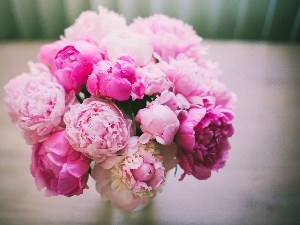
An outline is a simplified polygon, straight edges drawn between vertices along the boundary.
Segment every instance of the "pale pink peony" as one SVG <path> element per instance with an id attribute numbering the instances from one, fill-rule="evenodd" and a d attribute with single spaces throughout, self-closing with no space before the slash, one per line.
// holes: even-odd
<path id="1" fill-rule="evenodd" d="M 191 175 L 200 180 L 207 179 L 211 176 L 211 170 L 216 171 L 224 166 L 227 158 L 230 147 L 228 140 L 228 137 L 232 136 L 233 132 L 233 127 L 231 123 L 234 116 L 231 111 L 218 107 L 211 110 L 207 110 L 204 108 L 190 108 L 186 114 L 182 114 L 180 118 L 180 126 L 175 140 L 180 148 L 178 156 L 179 160 L 179 164 L 184 171 L 181 180 L 183 179 L 186 174 Z"/>
<path id="2" fill-rule="evenodd" d="M 145 95 L 151 96 L 152 95 L 156 95 L 166 90 L 168 90 L 174 85 L 168 79 L 165 73 L 156 66 L 154 65 L 148 65 L 148 66 L 140 68 L 137 73 L 137 76 L 144 81 L 145 87 Z"/>
<path id="3" fill-rule="evenodd" d="M 54 75 L 57 79 L 63 86 L 67 92 L 74 91 L 77 93 L 80 91 L 82 85 L 87 81 L 88 77 L 93 71 L 93 66 L 97 64 L 102 58 L 102 53 L 98 47 L 88 42 L 82 41 L 77 41 L 70 43 L 66 44 L 63 48 L 60 49 L 55 57 L 52 68 L 51 68 Z"/>
<path id="4" fill-rule="evenodd" d="M 18 126 L 22 129 L 23 136 L 28 144 L 34 144 L 43 140 L 60 125 L 63 115 L 65 111 L 65 100 L 66 96 L 64 88 L 60 85 L 52 75 L 47 73 L 43 73 L 38 76 L 34 77 L 26 82 L 22 90 L 19 94 L 19 98 L 18 98 L 16 103 L 18 107 L 18 116 L 19 118 L 17 122 Z"/>
<path id="5" fill-rule="evenodd" d="M 185 57 L 177 57 L 177 59 L 170 59 L 169 64 L 165 63 L 161 63 L 158 65 L 167 75 L 168 79 L 172 82 L 174 86 L 173 91 L 176 95 L 179 94 L 181 95 L 191 103 L 195 104 L 204 105 L 203 100 L 204 101 L 206 97 L 210 95 L 209 91 L 210 91 L 212 86 L 211 82 L 211 78 L 207 74 L 205 68 L 201 67 L 192 60 Z"/>
<path id="6" fill-rule="evenodd" d="M 30 61 L 29 60 L 28 64 L 30 71 L 29 73 L 23 73 L 10 80 L 9 81 L 4 87 L 5 95 L 4 99 L 5 107 L 12 121 L 12 122 L 16 123 L 19 117 L 18 110 L 19 112 L 19 108 L 17 103 L 17 99 L 23 96 L 19 96 L 28 81 L 41 74 L 45 72 L 50 73 L 49 69 L 46 65 L 39 63 L 34 63 Z"/>
<path id="7" fill-rule="evenodd" d="M 23 88 L 28 80 L 32 79 L 32 78 L 31 74 L 27 73 L 21 73 L 23 74 L 17 76 L 9 81 L 4 87 L 5 94 L 4 99 L 4 104 L 6 111 L 7 111 L 10 118 L 13 123 L 16 123 L 19 118 L 19 108 L 16 100 L 18 99 Z"/>
<path id="8" fill-rule="evenodd" d="M 107 35 L 115 31 L 123 30 L 127 28 L 126 21 L 124 17 L 118 14 L 103 7 L 98 7 L 98 13 L 91 11 L 86 11 L 82 12 L 73 25 L 65 29 L 64 36 L 68 41 L 83 40 L 88 41 L 94 43 L 98 43 Z"/>
<path id="9" fill-rule="evenodd" d="M 235 108 L 236 100 L 236 95 L 232 92 L 230 92 L 225 84 L 220 81 L 216 80 L 212 80 L 212 84 L 211 93 L 212 95 L 215 99 L 214 105 L 217 106 L 231 110 L 232 110 Z"/>
<path id="10" fill-rule="evenodd" d="M 87 89 L 91 95 L 99 95 L 105 98 L 111 98 L 120 101 L 124 101 L 129 99 L 130 95 L 134 95 L 135 97 L 142 98 L 144 93 L 139 91 L 137 93 L 133 93 L 137 90 L 132 88 L 136 82 L 136 76 L 135 65 L 133 61 L 130 56 L 122 56 L 114 63 L 107 60 L 103 60 L 98 63 L 94 68 L 93 73 L 89 77 L 86 85 Z"/>
<path id="11" fill-rule="evenodd" d="M 140 137 L 140 142 L 144 144 L 150 140 L 155 139 L 159 143 L 165 145 L 171 144 L 178 129 L 179 125 L 179 121 L 175 113 L 168 107 L 164 105 L 157 105 L 153 104 L 155 105 L 150 105 L 146 108 L 140 109 L 136 115 L 135 120 L 140 124 L 140 128 L 143 133 Z"/>
<path id="12" fill-rule="evenodd" d="M 63 40 L 59 40 L 51 43 L 48 43 L 41 46 L 39 50 L 38 57 L 39 61 L 48 66 L 51 68 L 53 66 L 53 62 L 57 54 L 67 43 L 67 42 Z"/>
<path id="13" fill-rule="evenodd" d="M 64 195 L 69 197 L 75 195 L 79 195 L 83 193 L 83 189 L 88 188 L 87 184 L 90 161 L 89 159 L 79 152 L 74 150 L 69 143 L 65 136 L 65 132 L 63 130 L 54 132 L 46 141 L 33 145 L 32 150 L 32 159 L 30 167 L 31 174 L 35 178 L 35 182 L 38 189 L 39 190 L 46 188 L 45 193 L 46 196 Z"/>
<path id="14" fill-rule="evenodd" d="M 179 114 L 181 110 L 185 110 L 190 108 L 190 104 L 185 97 L 180 94 L 175 95 L 174 92 L 168 91 L 170 90 L 164 90 L 160 95 L 155 98 L 156 99 L 149 104 L 153 104 L 162 105 L 168 106 L 171 110 L 175 112 L 176 116 L 177 115 Z"/>
<path id="15" fill-rule="evenodd" d="M 96 180 L 96 189 L 100 194 L 103 201 L 110 200 L 113 206 L 126 211 L 133 211 L 141 206 L 146 205 L 149 198 L 155 197 L 158 191 L 161 191 L 162 185 L 166 178 L 166 172 L 176 165 L 176 149 L 173 144 L 160 149 L 158 144 L 154 142 L 150 142 L 145 145 L 142 145 L 138 143 L 128 152 L 127 156 L 118 163 L 110 170 L 105 170 L 99 163 L 94 167 L 91 173 L 92 177 Z"/>
<path id="16" fill-rule="evenodd" d="M 67 137 L 71 145 L 77 150 L 96 161 L 103 161 L 108 156 L 116 154 L 125 147 L 129 138 L 131 121 L 126 119 L 123 114 L 113 102 L 108 101 L 95 97 L 90 97 L 92 98 L 85 99 L 82 104 L 78 104 L 70 105 L 69 110 L 65 113 L 64 120 L 66 127 L 66 131 Z"/>
<path id="17" fill-rule="evenodd" d="M 142 18 L 140 17 L 134 20 L 134 21 L 130 26 L 131 30 L 137 33 L 142 34 L 147 38 L 148 38 L 152 45 L 155 53 L 159 56 L 159 60 L 169 61 L 169 58 L 176 58 L 179 54 L 183 54 L 190 58 L 197 60 L 199 59 L 200 55 L 205 54 L 206 48 L 200 46 L 202 38 L 198 36 L 194 29 L 189 25 L 180 20 L 163 15 L 154 15 L 147 18 Z"/>
<path id="18" fill-rule="evenodd" d="M 120 56 L 126 55 L 130 55 L 135 63 L 136 66 L 144 66 L 150 62 L 152 58 L 153 49 L 144 36 L 126 30 L 120 31 L 112 33 L 105 38 L 100 42 L 100 46 L 107 55 L 109 61 L 115 62 Z"/>

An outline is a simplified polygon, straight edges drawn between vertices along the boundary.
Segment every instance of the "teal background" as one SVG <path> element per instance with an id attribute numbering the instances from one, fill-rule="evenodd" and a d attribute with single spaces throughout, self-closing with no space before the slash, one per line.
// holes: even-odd
<path id="1" fill-rule="evenodd" d="M 283 42 L 300 42 L 300 0 L 0 0 L 0 41 L 11 40 L 28 40 L 57 39 L 63 32 L 66 27 L 72 24 L 81 12 L 88 9 L 96 11 L 99 4 L 124 15 L 129 23 L 137 16 L 147 16 L 157 13 L 163 13 L 173 17 L 179 18 L 190 24 L 195 28 L 199 35 L 205 38 L 216 39 L 232 39 L 253 40 Z"/>

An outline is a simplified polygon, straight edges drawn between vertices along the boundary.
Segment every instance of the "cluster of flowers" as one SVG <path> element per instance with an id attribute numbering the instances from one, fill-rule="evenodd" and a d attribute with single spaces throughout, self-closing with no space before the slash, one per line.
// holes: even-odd
<path id="1" fill-rule="evenodd" d="M 233 134 L 232 120 L 234 116 L 233 109 L 235 102 L 235 97 L 222 82 L 222 73 L 216 64 L 202 59 L 208 48 L 200 46 L 202 40 L 196 33 L 191 26 L 179 20 L 162 15 L 154 15 L 147 18 L 137 18 L 128 26 L 124 17 L 99 6 L 99 12 L 86 11 L 81 14 L 74 24 L 66 29 L 60 40 L 41 46 L 38 56 L 39 63 L 29 62 L 30 73 L 24 73 L 10 80 L 5 86 L 5 106 L 12 120 L 20 129 L 27 143 L 32 146 L 32 160 L 30 169 L 39 190 L 45 189 L 45 196 L 63 195 L 70 196 L 82 194 L 84 189 L 88 188 L 87 181 L 90 175 L 96 182 L 96 189 L 104 201 L 110 200 L 112 205 L 122 210 L 131 211 L 143 206 L 161 190 L 169 170 L 179 165 L 184 172 L 178 180 L 183 180 L 186 175 L 191 175 L 200 180 L 209 178 L 212 171 L 216 171 L 224 166 L 230 146 L 227 139 Z"/>

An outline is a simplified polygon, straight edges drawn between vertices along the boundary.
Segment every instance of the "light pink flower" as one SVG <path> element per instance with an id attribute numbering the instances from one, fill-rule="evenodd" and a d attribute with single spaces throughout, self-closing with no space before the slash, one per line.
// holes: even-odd
<path id="1" fill-rule="evenodd" d="M 140 109 L 136 115 L 135 120 L 140 124 L 140 128 L 143 133 L 140 137 L 139 141 L 144 144 L 148 142 L 149 140 L 154 139 L 159 143 L 165 145 L 171 144 L 178 129 L 179 125 L 179 121 L 176 115 L 169 107 L 162 105 L 150 105 L 146 108 Z"/>
<path id="2" fill-rule="evenodd" d="M 105 98 L 111 98 L 115 100 L 122 101 L 128 100 L 130 96 L 137 89 L 133 89 L 133 85 L 135 84 L 136 80 L 136 76 L 135 65 L 133 61 L 130 56 L 122 56 L 114 63 L 107 60 L 103 60 L 98 63 L 94 68 L 93 73 L 89 77 L 86 85 L 87 89 L 91 95 L 99 95 Z M 135 97 L 143 98 L 143 93 L 144 92 L 139 92 L 135 96 Z M 137 96 L 141 93 L 142 93 L 142 96 Z"/>
<path id="3" fill-rule="evenodd" d="M 169 58 L 176 58 L 179 54 L 183 54 L 191 58 L 198 60 L 200 55 L 204 53 L 206 49 L 200 46 L 202 38 L 198 36 L 194 29 L 189 25 L 180 20 L 163 15 L 154 15 L 147 18 L 138 18 L 134 20 L 130 27 L 133 31 L 143 35 L 149 39 L 154 49 L 154 51 L 161 59 L 165 61 L 169 61 Z"/>
<path id="4" fill-rule="evenodd" d="M 35 178 L 35 182 L 38 189 L 39 190 L 46 188 L 45 193 L 46 196 L 64 195 L 69 197 L 75 195 L 79 195 L 83 193 L 83 189 L 88 188 L 87 184 L 90 161 L 89 159 L 79 152 L 74 150 L 70 145 L 68 141 L 65 137 L 65 133 L 63 130 L 52 133 L 50 137 L 46 140 L 44 142 L 33 145 L 32 150 L 32 159 L 30 167 L 31 174 Z"/>
<path id="5" fill-rule="evenodd" d="M 154 142 L 150 142 L 145 145 L 137 144 L 134 149 L 128 152 L 127 156 L 124 158 L 110 170 L 105 170 L 99 163 L 94 167 L 91 174 L 96 181 L 96 189 L 100 194 L 103 201 L 111 200 L 112 205 L 122 210 L 129 211 L 135 210 L 140 206 L 146 205 L 149 198 L 152 198 L 156 196 L 157 192 L 161 190 L 163 181 L 164 182 L 166 178 L 167 167 L 169 169 L 174 167 L 176 163 L 175 157 L 176 155 L 176 147 L 173 145 L 160 149 L 158 144 Z"/>
<path id="6" fill-rule="evenodd" d="M 227 158 L 230 147 L 228 140 L 228 137 L 232 136 L 233 132 L 233 128 L 231 121 L 234 116 L 231 111 L 218 107 L 211 110 L 207 110 L 204 108 L 190 108 L 186 114 L 182 114 L 180 118 L 180 126 L 175 140 L 180 148 L 179 155 L 179 164 L 184 171 L 181 180 L 183 179 L 186 174 L 191 175 L 200 180 L 207 179 L 211 176 L 211 170 L 216 171 L 224 166 Z"/>
<path id="7" fill-rule="evenodd" d="M 116 154 L 125 147 L 129 138 L 131 121 L 126 119 L 123 114 L 114 103 L 95 97 L 90 97 L 92 98 L 85 99 L 82 104 L 78 104 L 70 105 L 69 110 L 65 113 L 64 120 L 66 127 L 66 131 L 67 137 L 71 145 L 77 150 L 96 161 L 103 161 L 107 156 Z"/>
<path id="8" fill-rule="evenodd" d="M 159 64 L 159 66 L 167 75 L 168 79 L 172 82 L 174 86 L 173 91 L 176 95 L 179 94 L 181 95 L 191 103 L 200 105 L 204 104 L 203 102 L 203 98 L 210 95 L 209 92 L 212 86 L 211 82 L 211 78 L 206 74 L 206 70 L 198 65 L 192 60 L 185 57 L 177 57 L 177 59 L 170 59 L 169 64 L 163 63 Z"/>
<path id="9" fill-rule="evenodd" d="M 27 81 L 31 79 L 32 78 L 31 74 L 27 73 L 21 73 L 23 74 L 17 76 L 9 81 L 4 87 L 5 94 L 4 98 L 5 108 L 10 118 L 13 123 L 16 123 L 19 117 L 19 112 L 18 114 L 19 108 L 17 103 L 17 99 L 19 98 L 21 92 Z"/>
<path id="10" fill-rule="evenodd" d="M 214 98 L 215 98 L 215 102 L 214 105 L 216 106 L 220 106 L 227 109 L 232 110 L 235 108 L 236 101 L 236 97 L 235 93 L 229 91 L 227 86 L 223 83 L 220 81 L 216 80 L 212 80 L 212 86 L 211 93 Z"/>
<path id="11" fill-rule="evenodd" d="M 190 108 L 190 104 L 185 97 L 180 94 L 175 95 L 174 92 L 168 90 L 164 90 L 160 95 L 155 98 L 156 99 L 149 104 L 153 104 L 162 105 L 168 106 L 171 110 L 175 112 L 176 116 L 177 115 L 179 114 L 181 110 L 185 110 Z"/>
<path id="12" fill-rule="evenodd" d="M 66 29 L 65 30 L 64 37 L 69 41 L 83 40 L 88 41 L 93 43 L 97 43 L 101 40 L 107 35 L 115 31 L 126 29 L 126 21 L 124 17 L 118 14 L 103 7 L 98 7 L 98 13 L 91 11 L 86 11 L 82 12 L 78 18 L 76 19 L 75 23 Z"/>
<path id="13" fill-rule="evenodd" d="M 41 46 L 39 50 L 38 57 L 39 61 L 43 63 L 51 68 L 53 66 L 53 62 L 57 54 L 67 43 L 67 42 L 63 40 L 59 40 L 51 43 L 48 43 Z"/>
<path id="14" fill-rule="evenodd" d="M 165 73 L 160 70 L 159 68 L 154 65 L 148 65 L 148 66 L 140 68 L 137 73 L 137 76 L 144 81 L 145 85 L 145 94 L 149 96 L 159 94 L 164 91 L 169 89 L 174 85 L 168 79 Z"/>
<path id="15" fill-rule="evenodd" d="M 54 75 L 57 79 L 63 86 L 67 92 L 74 91 L 77 93 L 79 92 L 81 87 L 87 80 L 88 76 L 92 73 L 93 67 L 95 65 L 102 59 L 102 55 L 100 49 L 96 46 L 88 42 L 82 41 L 77 41 L 75 42 L 66 44 L 63 48 L 59 50 L 53 62 L 52 71 Z"/>
<path id="16" fill-rule="evenodd" d="M 23 74 L 17 76 L 10 80 L 9 81 L 4 87 L 5 95 L 4 99 L 5 107 L 12 121 L 12 122 L 16 123 L 19 117 L 19 108 L 17 103 L 17 99 L 23 96 L 19 96 L 28 81 L 41 74 L 45 72 L 48 73 L 50 72 L 48 67 L 46 65 L 39 63 L 34 63 L 30 61 L 29 60 L 28 64 L 30 72 L 28 73 L 21 73 Z"/>
<path id="17" fill-rule="evenodd" d="M 18 111 L 18 115 L 19 119 L 17 123 L 22 130 L 23 136 L 28 144 L 34 144 L 43 140 L 60 125 L 61 120 L 63 115 L 65 111 L 65 101 L 66 95 L 64 89 L 56 80 L 51 74 L 43 73 L 38 76 L 34 77 L 26 82 L 17 100 Z"/>
<path id="18" fill-rule="evenodd" d="M 144 36 L 126 30 L 120 31 L 112 33 L 104 38 L 100 43 L 101 49 L 107 54 L 108 60 L 114 62 L 121 56 L 126 55 L 130 55 L 137 66 L 143 66 L 149 63 L 152 57 L 153 49 Z"/>

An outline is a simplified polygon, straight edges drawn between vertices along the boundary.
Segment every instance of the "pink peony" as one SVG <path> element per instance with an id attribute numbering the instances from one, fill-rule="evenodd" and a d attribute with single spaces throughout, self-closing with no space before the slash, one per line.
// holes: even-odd
<path id="1" fill-rule="evenodd" d="M 64 120 L 66 127 L 66 131 L 67 137 L 72 146 L 77 150 L 96 161 L 103 161 L 108 155 L 115 155 L 126 146 L 130 133 L 130 129 L 131 121 L 126 119 L 123 114 L 114 103 L 95 97 L 90 97 L 92 98 L 85 99 L 82 104 L 78 104 L 70 105 L 69 110 L 65 113 Z"/>
<path id="2" fill-rule="evenodd" d="M 27 73 L 21 73 L 23 74 L 17 76 L 9 81 L 4 87 L 5 94 L 4 101 L 5 105 L 4 105 L 7 112 L 13 123 L 16 123 L 19 118 L 19 108 L 16 100 L 18 99 L 23 88 L 28 80 L 32 79 L 32 78 L 31 74 Z"/>
<path id="3" fill-rule="evenodd" d="M 149 140 L 154 139 L 159 143 L 165 145 L 171 144 L 178 129 L 179 125 L 179 121 L 176 115 L 169 107 L 162 105 L 157 105 L 153 104 L 155 105 L 150 105 L 146 108 L 140 109 L 137 114 L 135 120 L 140 124 L 140 128 L 143 133 L 140 137 L 140 142 L 144 144 L 148 142 Z"/>
<path id="4" fill-rule="evenodd" d="M 154 52 L 159 55 L 159 60 L 169 61 L 169 58 L 176 58 L 179 54 L 183 54 L 190 58 L 198 60 L 200 55 L 205 52 L 206 48 L 201 48 L 200 45 L 202 38 L 199 37 L 195 31 L 190 25 L 186 24 L 182 21 L 174 18 L 170 18 L 165 15 L 154 15 L 147 18 L 137 18 L 130 26 L 131 30 L 140 34 L 142 34 L 149 39 L 154 49 Z"/>
<path id="5" fill-rule="evenodd" d="M 65 111 L 65 99 L 66 97 L 64 89 L 56 80 L 53 76 L 47 73 L 43 73 L 38 76 L 34 77 L 26 82 L 21 92 L 20 93 L 16 103 L 18 107 L 18 115 L 19 119 L 17 122 L 18 126 L 21 128 L 23 135 L 26 140 L 28 144 L 34 144 L 43 140 L 60 125 L 63 115 Z"/>
<path id="6" fill-rule="evenodd" d="M 228 139 L 233 133 L 233 128 L 231 121 L 234 116 L 232 112 L 219 107 L 208 111 L 204 108 L 192 108 L 188 110 L 188 112 L 180 117 L 180 126 L 176 137 L 176 141 L 180 149 L 178 157 L 179 157 L 179 164 L 184 171 L 184 172 L 181 178 L 182 180 L 186 174 L 191 175 L 200 180 L 207 179 L 211 176 L 211 170 L 216 171 L 224 166 L 227 158 L 230 147 Z"/>
<path id="7" fill-rule="evenodd" d="M 13 123 L 16 123 L 19 117 L 17 100 L 19 97 L 22 90 L 25 86 L 25 85 L 29 80 L 34 79 L 34 76 L 38 76 L 40 74 L 44 72 L 48 72 L 49 74 L 49 70 L 47 66 L 43 64 L 39 63 L 34 63 L 30 61 L 28 63 L 30 71 L 29 73 L 21 73 L 23 74 L 17 76 L 10 80 L 9 81 L 4 87 L 5 95 L 4 100 L 5 108 L 7 111 Z"/>
<path id="8" fill-rule="evenodd" d="M 87 89 L 91 95 L 99 95 L 105 98 L 111 98 L 115 100 L 122 101 L 128 100 L 133 91 L 133 86 L 136 81 L 136 75 L 135 66 L 133 61 L 130 56 L 122 56 L 114 63 L 107 60 L 103 60 L 98 63 L 94 68 L 93 73 L 89 77 L 87 81 Z M 143 94 L 142 92 L 142 96 L 136 96 L 142 98 Z"/>
<path id="9" fill-rule="evenodd" d="M 68 93 L 73 90 L 77 93 L 79 92 L 81 87 L 87 80 L 88 76 L 92 73 L 94 65 L 98 63 L 102 59 L 102 55 L 100 49 L 96 46 L 87 42 L 81 41 L 77 41 L 72 43 L 67 44 L 62 48 L 58 52 L 54 60 L 52 68 L 54 75 L 57 79 L 63 86 Z"/>
<path id="10" fill-rule="evenodd" d="M 216 80 L 212 80 L 212 84 L 211 93 L 215 100 L 214 105 L 217 106 L 231 110 L 233 110 L 235 107 L 236 99 L 236 95 L 232 92 L 229 91 L 225 84 L 220 81 Z"/>
<path id="11" fill-rule="evenodd" d="M 65 30 L 64 36 L 68 41 L 72 41 L 81 40 L 88 41 L 93 43 L 97 43 L 101 40 L 107 35 L 115 31 L 126 29 L 126 21 L 124 17 L 113 12 L 103 7 L 98 7 L 98 13 L 91 11 L 86 11 L 81 13 L 80 16 L 76 19 L 75 23 L 66 29 Z"/>
<path id="12" fill-rule="evenodd" d="M 179 57 L 176 59 L 170 59 L 170 64 L 162 63 L 158 65 L 167 75 L 168 79 L 172 82 L 174 86 L 173 91 L 176 95 L 179 94 L 181 95 L 191 103 L 196 104 L 202 105 L 203 103 L 204 97 L 208 96 L 212 86 L 211 82 L 211 78 L 206 74 L 206 70 L 198 65 L 192 60 L 185 57 Z"/>
<path id="13" fill-rule="evenodd" d="M 175 157 L 176 153 L 176 149 L 172 144 L 171 148 L 166 147 L 162 149 L 159 149 L 159 145 L 154 142 L 150 142 L 145 145 L 142 145 L 138 143 L 128 152 L 127 156 L 118 163 L 110 170 L 105 170 L 99 163 L 94 167 L 91 174 L 96 181 L 96 189 L 101 195 L 103 201 L 110 200 L 112 205 L 122 210 L 129 211 L 135 210 L 140 206 L 147 204 L 148 198 L 156 197 L 157 191 L 160 191 L 162 183 L 165 181 L 166 177 L 167 168 L 170 169 L 174 167 L 176 163 Z"/>
<path id="14" fill-rule="evenodd" d="M 137 66 L 144 66 L 150 62 L 152 58 L 153 49 L 144 36 L 131 32 L 127 30 L 112 33 L 105 38 L 100 42 L 100 46 L 107 55 L 108 60 L 115 62 L 120 56 L 126 55 L 130 55 Z"/>
<path id="15" fill-rule="evenodd" d="M 50 67 L 52 66 L 55 58 L 57 54 L 67 43 L 68 42 L 61 40 L 57 40 L 59 41 L 53 41 L 55 42 L 45 44 L 40 47 L 38 55 L 39 61 L 46 65 Z"/>
<path id="16" fill-rule="evenodd" d="M 151 96 L 152 95 L 159 94 L 165 90 L 167 90 L 171 88 L 173 84 L 169 81 L 165 73 L 160 70 L 159 68 L 154 65 L 148 65 L 150 66 L 143 67 L 138 70 L 137 75 L 139 77 L 144 81 L 145 85 L 145 95 Z"/>
<path id="17" fill-rule="evenodd" d="M 30 167 L 31 174 L 35 178 L 35 182 L 38 189 L 39 190 L 46 188 L 45 195 L 48 196 L 62 195 L 67 196 L 79 195 L 83 193 L 83 189 L 87 188 L 88 173 L 90 162 L 90 160 L 80 153 L 72 148 L 65 137 L 65 133 L 63 130 L 52 133 L 50 137 L 46 140 L 44 142 L 33 145 L 32 150 L 32 161 Z"/>

